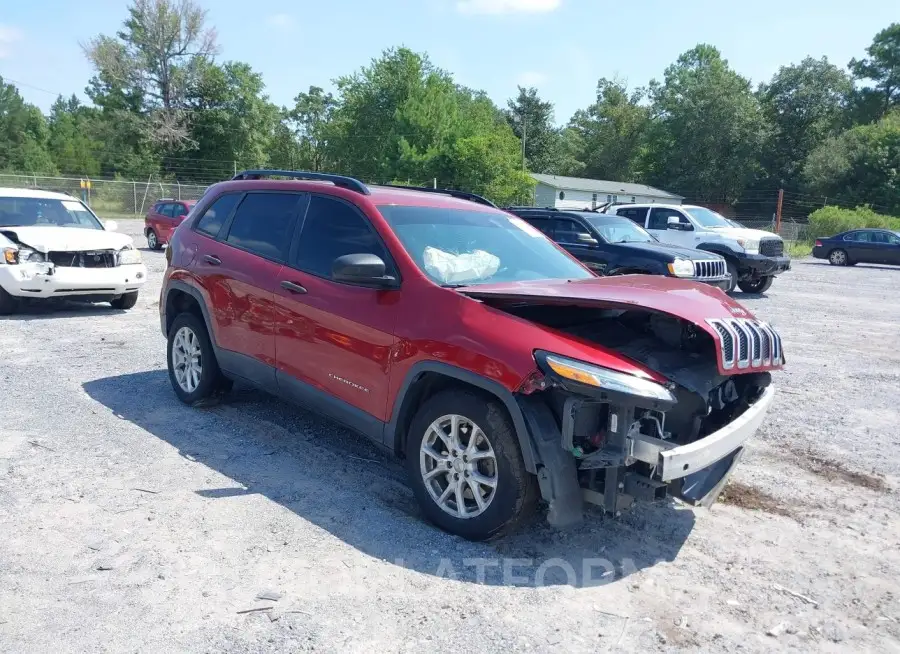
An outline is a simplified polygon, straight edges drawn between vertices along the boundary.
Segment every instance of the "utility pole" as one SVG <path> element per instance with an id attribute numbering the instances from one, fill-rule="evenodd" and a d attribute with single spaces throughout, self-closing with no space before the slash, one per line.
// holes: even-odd
<path id="1" fill-rule="evenodd" d="M 778 196 L 776 213 L 776 217 L 775 232 L 780 234 L 781 230 L 782 216 L 782 211 L 784 192 L 784 188 L 779 189 Z"/>

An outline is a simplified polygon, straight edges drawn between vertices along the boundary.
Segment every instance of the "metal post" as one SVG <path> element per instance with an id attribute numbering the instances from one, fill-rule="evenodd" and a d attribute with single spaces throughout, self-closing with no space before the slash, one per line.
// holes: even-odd
<path id="1" fill-rule="evenodd" d="M 437 182 L 436 178 L 437 177 L 433 178 L 433 188 L 436 189 L 437 189 Z"/>
<path id="2" fill-rule="evenodd" d="M 180 183 L 177 179 L 176 181 L 177 189 L 177 198 L 180 202 L 181 198 L 181 192 Z"/>
<path id="3" fill-rule="evenodd" d="M 132 213 L 135 215 L 138 215 L 137 199 L 136 182 L 137 181 L 133 181 L 133 209 Z"/>
<path id="4" fill-rule="evenodd" d="M 775 233 L 780 233 L 781 229 L 782 215 L 782 210 L 784 193 L 784 189 L 779 189 L 777 204 L 776 214 L 776 218 Z"/>

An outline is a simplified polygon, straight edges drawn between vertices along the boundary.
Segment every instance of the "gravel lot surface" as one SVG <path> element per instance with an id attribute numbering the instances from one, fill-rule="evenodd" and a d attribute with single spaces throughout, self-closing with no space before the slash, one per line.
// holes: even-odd
<path id="1" fill-rule="evenodd" d="M 812 260 L 799 261 L 764 297 L 742 296 L 746 306 L 781 329 L 788 363 L 771 417 L 751 446 L 724 500 L 708 511 L 665 505 L 641 506 L 614 521 L 592 514 L 578 529 L 557 533 L 540 520 L 497 544 L 470 544 L 423 524 L 401 467 L 350 432 L 254 391 L 238 389 L 219 407 L 192 410 L 176 402 L 165 371 L 165 343 L 158 326 L 157 302 L 164 254 L 145 251 L 152 279 L 132 312 L 117 312 L 105 307 L 38 309 L 0 321 L 0 640 L 1 652 L 57 652 L 482 651 L 767 651 L 780 648 L 826 651 L 900 651 L 900 504 L 896 490 L 900 473 L 900 270 L 868 266 L 840 269 Z M 122 221 L 122 229 L 138 235 L 141 223 Z"/>

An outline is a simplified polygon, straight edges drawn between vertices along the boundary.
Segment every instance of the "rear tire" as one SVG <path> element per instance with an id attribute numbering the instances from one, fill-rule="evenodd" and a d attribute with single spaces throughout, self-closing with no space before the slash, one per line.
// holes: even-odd
<path id="1" fill-rule="evenodd" d="M 842 249 L 834 249 L 829 255 L 829 264 L 837 266 L 845 266 L 849 265 L 849 257 L 846 251 Z"/>
<path id="2" fill-rule="evenodd" d="M 110 303 L 113 308 L 119 310 L 127 310 L 133 308 L 136 304 L 138 299 L 139 293 L 135 290 L 134 292 L 126 293 L 115 299 L 113 299 Z"/>
<path id="3" fill-rule="evenodd" d="M 9 315 L 15 313 L 18 308 L 18 299 L 8 293 L 0 286 L 0 315 Z"/>
<path id="4" fill-rule="evenodd" d="M 742 291 L 746 293 L 761 294 L 767 291 L 771 287 L 774 280 L 774 276 L 768 276 L 753 280 L 739 282 L 739 286 Z"/>
<path id="5" fill-rule="evenodd" d="M 175 319 L 169 331 L 167 341 L 167 362 L 170 381 L 174 391 L 179 400 L 188 405 L 195 406 L 209 399 L 229 386 L 219 368 L 204 322 L 192 313 L 181 313 Z"/>
<path id="6" fill-rule="evenodd" d="M 727 270 L 731 277 L 731 280 L 727 289 L 726 288 L 726 293 L 733 293 L 738 285 L 738 271 L 737 267 L 733 262 L 726 260 L 726 264 Z"/>
<path id="7" fill-rule="evenodd" d="M 151 250 L 155 250 L 157 251 L 162 249 L 162 244 L 161 244 L 157 235 L 153 229 L 148 229 L 146 234 L 148 246 Z"/>
<path id="8" fill-rule="evenodd" d="M 468 390 L 448 390 L 433 396 L 418 411 L 412 420 L 406 442 L 406 462 L 413 490 L 426 518 L 441 529 L 472 541 L 482 541 L 499 537 L 512 530 L 535 510 L 538 495 L 536 478 L 526 471 L 514 428 L 502 404 Z"/>

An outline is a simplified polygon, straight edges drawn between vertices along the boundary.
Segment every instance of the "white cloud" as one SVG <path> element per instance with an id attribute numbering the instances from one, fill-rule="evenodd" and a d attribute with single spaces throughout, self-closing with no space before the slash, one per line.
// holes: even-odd
<path id="1" fill-rule="evenodd" d="M 24 35 L 22 31 L 17 28 L 0 24 L 0 59 L 7 57 L 11 54 L 13 44 L 23 39 Z"/>
<path id="2" fill-rule="evenodd" d="M 481 14 L 496 15 L 516 13 L 547 13 L 557 10 L 561 5 L 563 0 L 457 0 L 456 7 L 459 12 L 465 14 Z"/>
<path id="3" fill-rule="evenodd" d="M 538 87 L 544 84 L 548 78 L 546 74 L 538 71 L 526 71 L 518 75 L 517 80 L 516 79 L 518 85 L 524 87 Z"/>
<path id="4" fill-rule="evenodd" d="M 293 16 L 285 13 L 277 13 L 279 14 L 274 14 L 267 17 L 266 21 L 269 26 L 281 31 L 292 31 L 296 24 Z"/>

